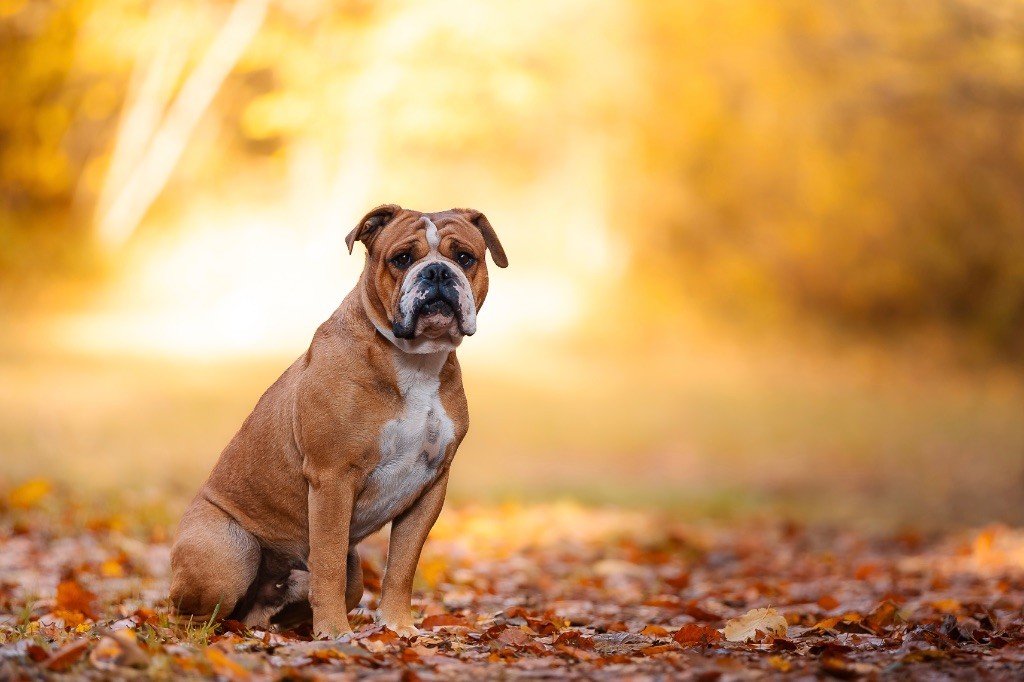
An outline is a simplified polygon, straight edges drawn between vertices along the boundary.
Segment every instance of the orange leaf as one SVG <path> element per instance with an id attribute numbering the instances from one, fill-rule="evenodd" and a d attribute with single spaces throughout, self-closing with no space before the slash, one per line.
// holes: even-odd
<path id="1" fill-rule="evenodd" d="M 81 659 L 89 647 L 89 641 L 84 639 L 72 642 L 61 648 L 52 654 L 48 660 L 43 664 L 45 668 L 55 671 L 63 671 Z"/>
<path id="2" fill-rule="evenodd" d="M 95 621 L 98 617 L 94 611 L 93 602 L 97 596 L 84 588 L 71 578 L 60 582 L 57 589 L 56 610 L 81 613 Z"/>
<path id="3" fill-rule="evenodd" d="M 668 630 L 661 626 L 653 624 L 649 624 L 640 631 L 640 634 L 650 637 L 661 638 L 666 637 L 670 634 Z"/>
<path id="4" fill-rule="evenodd" d="M 250 679 L 251 675 L 249 671 L 230 658 L 223 652 L 219 649 L 215 647 L 210 647 L 205 650 L 206 656 L 213 666 L 216 673 L 231 680 L 246 680 Z"/>
<path id="5" fill-rule="evenodd" d="M 462 626 L 467 627 L 471 625 L 464 617 L 450 614 L 442 614 L 438 615 L 427 616 L 421 623 L 420 628 L 429 630 L 437 627 L 450 626 Z"/>
<path id="6" fill-rule="evenodd" d="M 671 645 L 656 645 L 642 648 L 639 653 L 645 656 L 650 656 L 659 654 L 674 650 L 678 650 Z"/>
<path id="7" fill-rule="evenodd" d="M 707 626 L 691 623 L 683 626 L 673 635 L 673 640 L 685 646 L 698 646 L 705 647 L 718 642 L 722 640 L 722 634 L 717 629 Z"/>
<path id="8" fill-rule="evenodd" d="M 864 624 L 872 630 L 878 633 L 885 628 L 893 624 L 895 620 L 897 611 L 897 606 L 890 601 L 884 601 L 864 618 Z"/>

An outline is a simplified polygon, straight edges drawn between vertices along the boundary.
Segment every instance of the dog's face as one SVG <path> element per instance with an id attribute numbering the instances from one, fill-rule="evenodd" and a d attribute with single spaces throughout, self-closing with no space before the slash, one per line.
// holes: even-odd
<path id="1" fill-rule="evenodd" d="M 364 306 L 378 329 L 405 350 L 425 352 L 458 345 L 464 336 L 475 334 L 477 313 L 487 294 L 488 282 L 485 255 L 488 248 L 498 267 L 507 267 L 507 260 L 493 228 L 481 212 L 470 209 L 458 209 L 426 214 L 386 204 L 371 211 L 345 239 L 350 251 L 356 239 L 367 246 L 368 256 L 362 279 Z"/>

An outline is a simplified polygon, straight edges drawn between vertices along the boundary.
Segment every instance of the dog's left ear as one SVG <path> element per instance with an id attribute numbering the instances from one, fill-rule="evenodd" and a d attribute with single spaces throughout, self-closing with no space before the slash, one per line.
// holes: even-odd
<path id="1" fill-rule="evenodd" d="M 505 268 L 509 265 L 506 255 L 494 229 L 486 217 L 482 212 L 472 209 L 460 209 L 466 213 L 469 220 L 479 229 L 483 236 L 486 246 L 490 250 L 493 261 L 498 267 Z"/>
<path id="2" fill-rule="evenodd" d="M 400 206 L 393 204 L 386 204 L 377 207 L 365 215 L 354 229 L 346 236 L 345 242 L 351 255 L 355 241 L 359 240 L 368 247 L 372 238 L 402 210 Z"/>

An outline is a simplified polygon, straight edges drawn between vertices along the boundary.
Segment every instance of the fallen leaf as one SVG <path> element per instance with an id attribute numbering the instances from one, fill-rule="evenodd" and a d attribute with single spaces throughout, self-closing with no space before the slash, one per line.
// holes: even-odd
<path id="1" fill-rule="evenodd" d="M 649 624 L 640 631 L 640 634 L 650 637 L 657 638 L 663 638 L 669 636 L 669 631 L 665 628 L 659 625 Z"/>
<path id="2" fill-rule="evenodd" d="M 89 647 L 89 641 L 85 639 L 81 639 L 72 642 L 59 649 L 50 656 L 43 665 L 46 669 L 56 671 L 64 671 L 72 665 L 80 660 Z"/>
<path id="3" fill-rule="evenodd" d="M 886 628 L 894 623 L 897 612 L 897 606 L 890 601 L 884 601 L 863 619 L 863 623 L 871 630 L 880 635 Z"/>
<path id="4" fill-rule="evenodd" d="M 439 614 L 425 617 L 419 626 L 423 629 L 428 630 L 440 627 L 451 626 L 455 626 L 470 627 L 470 623 L 463 616 L 448 614 Z"/>
<path id="5" fill-rule="evenodd" d="M 149 663 L 149 656 L 138 645 L 134 634 L 131 630 L 111 631 L 100 640 L 90 653 L 90 662 L 99 669 L 112 670 L 118 667 L 146 667 Z"/>
<path id="6" fill-rule="evenodd" d="M 124 656 L 124 652 L 120 644 L 115 640 L 108 636 L 101 639 L 90 653 L 89 658 L 90 662 L 99 669 L 108 671 L 116 669 Z"/>
<path id="7" fill-rule="evenodd" d="M 94 620 L 98 618 L 93 606 L 96 595 L 83 587 L 73 579 L 67 579 L 57 585 L 56 610 L 81 614 Z"/>
<path id="8" fill-rule="evenodd" d="M 15 508 L 26 509 L 36 506 L 50 491 L 52 487 L 48 480 L 40 478 L 35 478 L 27 481 L 11 490 L 9 497 L 10 506 Z"/>
<path id="9" fill-rule="evenodd" d="M 723 634 L 718 630 L 709 626 L 690 623 L 683 626 L 677 632 L 673 634 L 673 640 L 684 646 L 697 646 L 706 647 L 722 640 Z"/>
<path id="10" fill-rule="evenodd" d="M 784 637 L 788 630 L 786 619 L 776 610 L 771 607 L 750 610 L 740 618 L 727 620 L 724 630 L 725 639 L 732 642 L 743 642 L 755 638 L 758 631 L 772 635 Z"/>
<path id="11" fill-rule="evenodd" d="M 208 647 L 205 651 L 205 655 L 212 665 L 216 673 L 231 680 L 247 680 L 251 678 L 251 673 L 229 657 L 217 647 Z"/>

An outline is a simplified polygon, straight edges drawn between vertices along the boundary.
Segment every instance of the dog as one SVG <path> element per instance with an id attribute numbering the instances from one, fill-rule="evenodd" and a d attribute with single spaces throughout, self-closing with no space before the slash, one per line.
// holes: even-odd
<path id="1" fill-rule="evenodd" d="M 411 609 L 412 581 L 424 542 L 443 505 L 451 462 L 469 427 L 468 410 L 455 348 L 477 329 L 477 314 L 488 292 L 487 250 L 496 266 L 507 267 L 507 257 L 491 224 L 481 212 L 465 208 L 425 214 L 390 204 L 372 209 L 345 238 L 350 254 L 356 241 L 364 243 L 368 255 L 359 281 L 328 320 L 319 326 L 309 347 L 266 391 L 226 448 L 181 519 L 171 552 L 171 604 L 179 617 L 237 619 L 254 628 L 303 606 L 317 636 L 338 636 L 351 632 L 347 614 L 360 603 L 364 588 L 357 544 L 390 522 L 392 530 L 376 621 L 404 636 L 416 634 Z"/>

